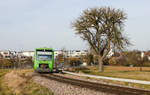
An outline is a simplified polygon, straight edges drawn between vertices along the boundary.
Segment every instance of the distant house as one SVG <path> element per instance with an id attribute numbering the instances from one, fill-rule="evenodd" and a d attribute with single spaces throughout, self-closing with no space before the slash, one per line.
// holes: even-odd
<path id="1" fill-rule="evenodd" d="M 25 56 L 30 57 L 34 57 L 34 51 L 24 51 L 21 53 Z"/>
<path id="2" fill-rule="evenodd" d="M 60 54 L 62 54 L 68 58 L 75 57 L 76 58 L 80 58 L 82 56 L 87 55 L 88 51 L 89 50 L 64 50 L 66 51 L 59 50 L 55 50 L 54 54 L 55 58 Z M 107 56 L 108 58 L 112 56 L 113 54 L 114 56 L 114 52 L 111 50 L 113 49 L 111 49 Z"/>
<path id="3" fill-rule="evenodd" d="M 148 52 L 142 52 L 141 55 L 142 58 L 147 57 L 147 58 L 150 62 L 150 51 L 146 51 Z"/>
<path id="4" fill-rule="evenodd" d="M 70 57 L 74 57 L 78 58 L 83 55 L 85 55 L 89 52 L 86 50 L 72 50 L 68 51 L 68 56 Z"/>
<path id="5" fill-rule="evenodd" d="M 15 56 L 16 52 L 11 51 L 7 50 L 2 50 L 4 51 L 0 51 L 0 52 L 4 59 L 5 58 L 9 58 L 7 59 L 12 58 Z"/>
<path id="6" fill-rule="evenodd" d="M 145 53 L 144 55 L 148 58 L 149 62 L 150 60 L 150 51 L 146 52 Z"/>
<path id="7" fill-rule="evenodd" d="M 32 57 L 33 59 L 34 55 L 34 51 L 20 51 L 22 52 L 18 52 L 18 56 L 21 57 Z"/>
<path id="8" fill-rule="evenodd" d="M 113 50 L 111 49 L 107 55 L 108 58 L 112 57 L 114 54 Z"/>
<path id="9" fill-rule="evenodd" d="M 63 53 L 63 51 L 59 50 L 55 50 L 54 53 L 54 57 L 55 59 L 58 55 Z"/>
<path id="10" fill-rule="evenodd" d="M 62 54 L 66 56 L 67 58 L 74 57 L 79 58 L 81 55 L 85 55 L 89 52 L 86 50 L 68 50 L 64 51 L 60 50 L 55 50 L 54 54 L 55 58 L 60 54 Z"/>

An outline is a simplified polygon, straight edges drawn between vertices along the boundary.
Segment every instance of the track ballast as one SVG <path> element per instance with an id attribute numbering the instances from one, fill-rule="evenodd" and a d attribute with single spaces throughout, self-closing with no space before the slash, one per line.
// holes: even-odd
<path id="1" fill-rule="evenodd" d="M 70 78 L 54 74 L 41 74 L 41 76 L 46 78 L 49 79 L 54 80 L 56 81 L 65 83 L 77 86 L 84 88 L 92 89 L 93 90 L 102 92 L 114 94 L 119 95 L 150 95 L 150 91 L 146 90 L 131 88 L 119 86 L 110 85 L 106 84 L 98 83 L 87 81 L 85 81 L 77 79 Z"/>

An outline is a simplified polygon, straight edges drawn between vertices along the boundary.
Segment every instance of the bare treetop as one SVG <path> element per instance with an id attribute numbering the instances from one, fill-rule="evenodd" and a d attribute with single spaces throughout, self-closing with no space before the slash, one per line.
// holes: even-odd
<path id="1" fill-rule="evenodd" d="M 76 31 L 76 34 L 80 35 L 80 36 L 84 41 L 85 39 L 93 50 L 94 50 L 97 55 L 99 55 L 102 60 L 104 59 L 110 50 L 111 49 L 116 49 L 121 50 L 125 48 L 126 46 L 130 44 L 127 37 L 124 36 L 122 32 L 123 32 L 124 28 L 123 30 L 124 23 L 127 18 L 127 16 L 124 12 L 119 9 L 112 8 L 108 7 L 103 7 L 101 8 L 94 8 L 88 9 L 84 11 L 83 12 L 81 16 L 72 24 Z"/>

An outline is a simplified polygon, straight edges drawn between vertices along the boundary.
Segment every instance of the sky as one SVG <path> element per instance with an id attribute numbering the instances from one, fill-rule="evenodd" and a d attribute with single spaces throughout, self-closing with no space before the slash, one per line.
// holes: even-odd
<path id="1" fill-rule="evenodd" d="M 84 41 L 77 35 L 75 35 L 75 31 L 71 28 L 71 23 L 74 21 L 81 15 L 82 11 L 88 8 L 99 7 L 109 6 L 113 8 L 120 9 L 127 13 L 128 18 L 125 23 L 124 32 L 129 37 L 131 42 L 133 45 L 127 48 L 130 50 L 136 49 L 141 50 L 150 50 L 150 0 L 0 0 L 0 50 L 8 50 L 6 49 L 15 50 L 33 50 L 34 48 L 45 47 L 51 47 L 55 49 L 62 49 L 62 48 L 74 50 L 73 49 L 83 50 L 84 49 L 88 49 L 88 44 Z"/>

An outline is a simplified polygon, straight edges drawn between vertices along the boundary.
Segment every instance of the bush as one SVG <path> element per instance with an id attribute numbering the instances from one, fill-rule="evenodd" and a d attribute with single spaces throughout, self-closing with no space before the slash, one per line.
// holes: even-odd
<path id="1" fill-rule="evenodd" d="M 110 66 L 111 65 L 117 65 L 117 58 L 115 57 L 111 57 L 113 58 L 110 58 L 108 62 Z"/>
<path id="2" fill-rule="evenodd" d="M 1 59 L 0 62 L 0 68 L 7 68 L 12 66 L 11 60 L 9 59 Z"/>
<path id="3" fill-rule="evenodd" d="M 146 57 L 142 59 L 141 56 L 141 52 L 137 51 L 131 51 L 127 52 L 122 52 L 121 56 L 117 57 L 113 57 L 109 59 L 108 63 L 110 64 L 108 65 L 114 65 L 129 66 L 150 66 L 150 61 L 148 61 L 148 59 Z"/>

